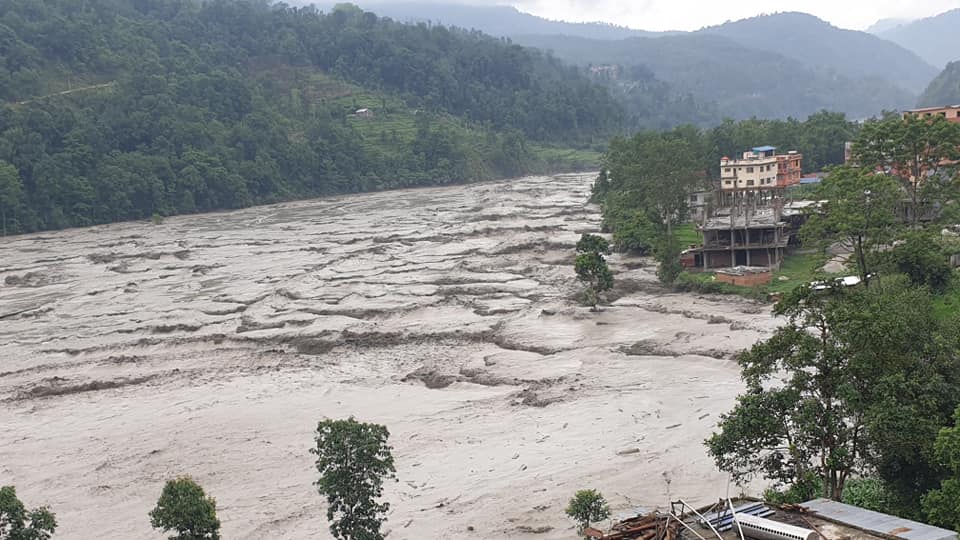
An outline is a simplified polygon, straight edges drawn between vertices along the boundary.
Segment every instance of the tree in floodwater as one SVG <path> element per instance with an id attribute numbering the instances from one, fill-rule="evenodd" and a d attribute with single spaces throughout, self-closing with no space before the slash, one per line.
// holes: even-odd
<path id="1" fill-rule="evenodd" d="M 609 243 L 603 238 L 597 235 L 583 234 L 576 247 L 577 255 L 575 261 L 575 271 L 579 280 L 586 284 L 587 288 L 584 293 L 586 303 L 592 306 L 592 310 L 596 310 L 599 300 L 599 295 L 613 287 L 613 275 L 609 268 L 603 255 L 611 253 Z"/>
<path id="2" fill-rule="evenodd" d="M 583 534 L 584 530 L 592 523 L 609 518 L 610 510 L 608 503 L 600 492 L 590 489 L 586 489 L 577 491 L 573 498 L 569 502 L 565 513 L 577 522 L 578 526 L 578 534 Z"/>
<path id="3" fill-rule="evenodd" d="M 384 479 L 394 478 L 395 468 L 391 448 L 387 443 L 389 432 L 385 426 L 358 422 L 351 418 L 347 420 L 326 420 L 319 422 L 315 437 L 316 446 L 310 449 L 311 453 L 317 456 L 316 467 L 321 476 L 315 483 L 320 494 L 326 497 L 328 505 L 327 513 L 331 534 L 339 540 L 382 540 L 384 536 L 379 527 L 387 520 L 384 515 L 389 509 L 389 503 L 379 503 L 378 499 L 382 497 Z"/>
<path id="4" fill-rule="evenodd" d="M 216 503 L 214 499 L 206 496 L 202 487 L 189 477 L 181 477 L 167 482 L 155 507 L 149 514 L 151 525 L 166 532 L 173 532 L 177 533 L 168 540 L 219 540 L 220 522 L 216 515 Z"/>
<path id="5" fill-rule="evenodd" d="M 19 499 L 13 486 L 0 487 L 0 540 L 48 540 L 56 530 L 57 526 L 54 514 L 45 507 L 34 509 L 28 511 Z"/>

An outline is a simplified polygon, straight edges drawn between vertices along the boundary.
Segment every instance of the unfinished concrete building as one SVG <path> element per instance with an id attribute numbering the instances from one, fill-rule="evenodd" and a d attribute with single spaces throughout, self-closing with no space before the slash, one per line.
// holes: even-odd
<path id="1" fill-rule="evenodd" d="M 716 216 L 707 220 L 701 228 L 703 236 L 703 246 L 693 251 L 692 266 L 703 271 L 741 266 L 751 267 L 760 266 L 771 268 L 779 268 L 791 238 L 788 229 L 788 223 L 782 220 L 782 212 L 778 207 L 760 209 L 738 215 L 732 212 L 725 216 Z"/>

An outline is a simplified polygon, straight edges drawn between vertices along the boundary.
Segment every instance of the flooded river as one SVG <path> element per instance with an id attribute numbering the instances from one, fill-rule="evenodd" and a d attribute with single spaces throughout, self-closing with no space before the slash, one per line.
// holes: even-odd
<path id="1" fill-rule="evenodd" d="M 27 506 L 49 505 L 59 517 L 58 539 L 116 538 L 157 539 L 147 517 L 167 478 L 191 474 L 217 501 L 225 539 L 328 538 L 324 503 L 312 485 L 317 475 L 309 450 L 318 420 L 352 416 L 389 427 L 399 479 L 387 487 L 390 538 L 573 538 L 573 524 L 562 514 L 567 500 L 579 488 L 601 489 L 616 511 L 666 505 L 669 496 L 709 502 L 726 493 L 726 484 L 701 445 L 742 386 L 731 354 L 768 335 L 776 325 L 767 308 L 744 300 L 669 293 L 656 286 L 653 266 L 643 260 L 611 257 L 618 282 L 613 304 L 596 314 L 574 303 L 573 246 L 581 233 L 599 231 L 598 208 L 587 204 L 591 177 L 571 175 L 351 196 L 168 219 L 161 225 L 134 223 L 0 239 L 0 485 L 14 484 Z"/>

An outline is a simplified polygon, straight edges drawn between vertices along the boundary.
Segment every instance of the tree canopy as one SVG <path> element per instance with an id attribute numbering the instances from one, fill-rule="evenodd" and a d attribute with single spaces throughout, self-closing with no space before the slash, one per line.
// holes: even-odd
<path id="1" fill-rule="evenodd" d="M 386 521 L 384 515 L 389 509 L 389 503 L 379 501 L 383 493 L 383 480 L 394 477 L 395 469 L 391 448 L 387 443 L 389 432 L 383 425 L 361 423 L 351 418 L 347 420 L 323 420 L 318 425 L 315 438 L 316 446 L 310 449 L 311 453 L 317 456 L 316 467 L 320 475 L 315 484 L 320 494 L 327 498 L 327 517 L 330 522 L 330 531 L 335 538 L 345 540 L 381 540 L 384 536 L 379 527 Z"/>
<path id="2" fill-rule="evenodd" d="M 45 507 L 27 510 L 25 506 L 19 499 L 13 486 L 0 487 L 0 540 L 45 540 L 50 539 L 57 527 L 55 516 L 50 510 Z"/>
<path id="3" fill-rule="evenodd" d="M 216 503 L 213 498 L 207 497 L 202 487 L 189 477 L 181 477 L 167 482 L 155 507 L 149 514 L 151 525 L 155 528 L 174 533 L 168 540 L 219 540 L 220 522 L 216 515 Z"/>

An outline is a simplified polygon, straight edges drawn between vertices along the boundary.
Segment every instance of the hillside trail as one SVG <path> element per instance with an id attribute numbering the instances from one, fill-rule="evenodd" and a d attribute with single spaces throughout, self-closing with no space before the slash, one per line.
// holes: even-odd
<path id="1" fill-rule="evenodd" d="M 54 97 L 69 95 L 74 93 L 106 88 L 111 87 L 116 85 L 116 81 L 111 81 L 111 82 L 99 84 L 83 86 L 49 94 L 43 96 L 39 96 L 31 99 L 12 103 L 15 105 L 20 106 L 26 105 Z"/>

